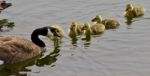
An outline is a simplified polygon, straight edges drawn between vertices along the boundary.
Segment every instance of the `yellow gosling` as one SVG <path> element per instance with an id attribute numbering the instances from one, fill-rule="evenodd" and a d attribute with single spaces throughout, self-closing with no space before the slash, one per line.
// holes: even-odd
<path id="1" fill-rule="evenodd" d="M 54 31 L 58 33 L 57 34 L 61 37 L 58 38 L 60 38 L 64 37 L 64 31 L 60 25 L 52 25 L 54 26 L 50 26 L 56 29 L 58 29 Z M 56 38 L 56 37 L 49 35 L 47 35 L 48 38 L 52 40 L 55 38 Z"/>
<path id="2" fill-rule="evenodd" d="M 86 23 L 85 23 L 82 29 L 83 31 L 83 35 L 85 35 L 85 39 L 89 41 L 91 40 L 92 31 L 91 28 L 90 24 Z"/>
<path id="3" fill-rule="evenodd" d="M 127 4 L 126 9 L 124 13 L 124 16 L 127 17 L 131 18 L 143 16 L 145 13 L 145 9 L 143 7 L 139 6 L 134 6 L 131 4 Z"/>
<path id="4" fill-rule="evenodd" d="M 69 34 L 70 36 L 73 35 L 81 35 L 82 34 L 82 30 L 83 24 L 79 24 L 76 22 L 72 22 L 71 26 L 69 30 Z"/>
<path id="5" fill-rule="evenodd" d="M 85 23 L 82 29 L 84 30 L 86 35 L 93 34 L 93 35 L 103 33 L 105 30 L 105 26 L 102 24 L 96 23 L 98 24 L 94 24 L 91 26 L 90 24 L 86 23 L 86 25 Z"/>
<path id="6" fill-rule="evenodd" d="M 93 22 L 100 23 L 104 24 L 106 29 L 113 29 L 118 28 L 120 24 L 119 23 L 117 20 L 111 18 L 107 19 L 103 19 L 102 17 L 97 15 L 96 17 L 91 20 Z"/>
<path id="7" fill-rule="evenodd" d="M 95 34 L 99 34 L 104 32 L 105 30 L 105 26 L 103 24 L 97 23 L 95 25 L 94 23 L 91 27 L 92 33 Z"/>

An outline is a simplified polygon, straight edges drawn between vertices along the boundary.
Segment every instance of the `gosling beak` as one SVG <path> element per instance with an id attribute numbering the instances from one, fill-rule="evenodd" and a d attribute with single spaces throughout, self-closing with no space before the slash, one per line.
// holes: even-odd
<path id="1" fill-rule="evenodd" d="M 51 31 L 53 35 L 54 36 L 61 37 L 61 36 L 58 29 L 53 27 L 50 27 L 50 31 L 49 32 Z"/>

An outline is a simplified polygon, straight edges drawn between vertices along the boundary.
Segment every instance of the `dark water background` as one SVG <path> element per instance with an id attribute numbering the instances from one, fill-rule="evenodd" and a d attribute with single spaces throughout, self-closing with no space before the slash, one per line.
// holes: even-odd
<path id="1" fill-rule="evenodd" d="M 15 35 L 29 39 L 30 39 L 30 35 L 33 29 L 44 26 L 50 26 L 54 24 L 58 24 L 62 26 L 65 31 L 65 36 L 62 41 L 59 47 L 53 45 L 53 42 L 43 37 L 42 38 L 46 43 L 47 47 L 46 51 L 42 57 L 37 57 L 27 61 L 17 64 L 5 66 L 1 66 L 0 76 L 7 76 L 13 74 L 17 76 L 149 76 L 150 74 L 150 0 L 131 0 L 133 1 L 127 0 L 7 0 L 8 2 L 12 2 L 13 6 L 9 7 L 0 14 L 0 20 L 5 18 L 11 21 L 15 22 L 16 25 L 13 30 L 11 30 L 8 32 L 0 32 L 0 35 Z M 105 18 L 116 18 L 120 23 L 120 28 L 113 30 L 106 30 L 102 35 L 94 37 L 93 36 L 89 42 L 84 41 L 79 38 L 76 44 L 76 46 L 72 45 L 72 41 L 68 36 L 68 29 L 72 21 L 76 21 L 81 23 L 90 22 L 91 19 L 97 15 L 101 15 Z M 131 25 L 127 25 L 124 16 L 123 18 L 123 13 L 125 9 L 126 4 L 130 2 L 136 5 L 140 5 L 146 8 L 146 14 L 140 18 L 136 18 Z"/>

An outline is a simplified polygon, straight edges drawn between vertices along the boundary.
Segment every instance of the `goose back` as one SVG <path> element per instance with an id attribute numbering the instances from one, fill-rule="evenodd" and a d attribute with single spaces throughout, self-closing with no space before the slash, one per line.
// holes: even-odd
<path id="1" fill-rule="evenodd" d="M 27 59 L 31 58 L 38 55 L 43 51 L 44 51 L 44 48 L 41 48 L 36 45 L 32 42 L 26 39 L 21 38 L 14 36 L 0 36 L 0 60 L 1 60 L 5 61 L 3 62 L 7 64 L 8 63 L 14 63 L 26 60 Z"/>

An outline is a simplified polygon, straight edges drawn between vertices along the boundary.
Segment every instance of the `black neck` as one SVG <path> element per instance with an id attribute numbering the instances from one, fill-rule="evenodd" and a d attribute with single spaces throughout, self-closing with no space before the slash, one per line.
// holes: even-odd
<path id="1" fill-rule="evenodd" d="M 39 46 L 40 47 L 45 47 L 46 46 L 44 42 L 41 40 L 40 40 L 38 36 L 40 35 L 45 36 L 46 36 L 48 31 L 47 28 L 48 27 L 44 27 L 42 28 L 41 28 L 34 30 L 32 34 L 31 33 L 31 38 L 32 42 Z"/>

